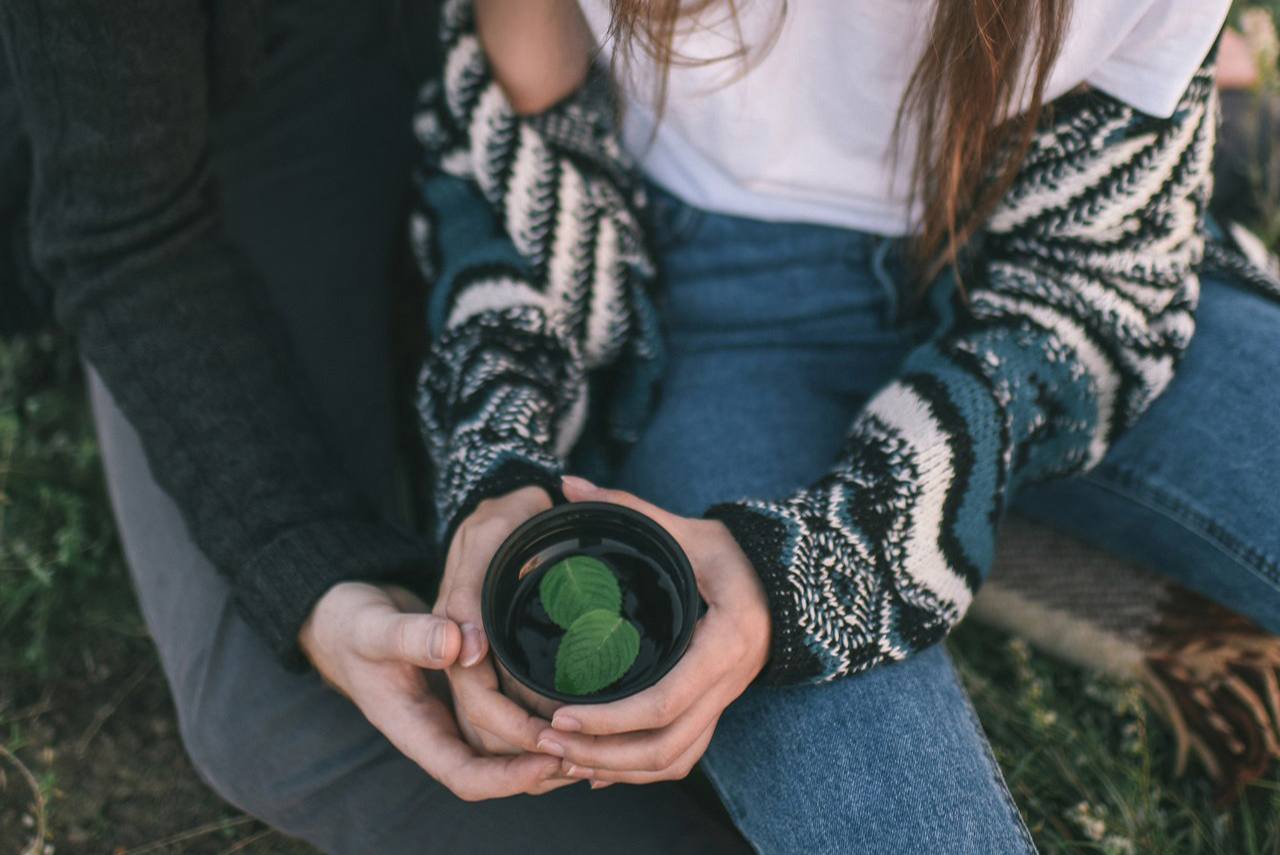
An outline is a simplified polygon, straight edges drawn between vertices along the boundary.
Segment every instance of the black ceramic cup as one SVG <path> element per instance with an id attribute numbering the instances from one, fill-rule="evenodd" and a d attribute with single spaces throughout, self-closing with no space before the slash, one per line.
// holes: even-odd
<path id="1" fill-rule="evenodd" d="M 665 529 L 643 514 L 612 503 L 586 502 L 559 505 L 526 521 L 504 541 L 489 564 L 482 592 L 482 619 L 505 691 L 544 716 L 563 704 L 608 703 L 637 693 L 655 684 L 677 663 L 688 647 L 701 607 L 693 571 L 685 553 Z M 562 559 L 584 554 L 600 558 L 615 571 L 622 591 L 622 613 L 640 630 L 640 651 L 632 667 L 614 684 L 595 694 L 580 696 L 556 691 L 554 683 L 555 654 L 564 630 L 554 624 L 541 605 L 538 587 L 545 571 Z"/>

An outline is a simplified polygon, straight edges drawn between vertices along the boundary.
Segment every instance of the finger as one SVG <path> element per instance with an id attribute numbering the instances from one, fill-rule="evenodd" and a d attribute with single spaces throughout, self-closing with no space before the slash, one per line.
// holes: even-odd
<path id="1" fill-rule="evenodd" d="M 588 501 L 601 501 L 624 506 L 648 516 L 660 525 L 670 530 L 680 525 L 682 518 L 668 512 L 659 507 L 625 491 L 602 488 L 578 476 L 562 476 L 562 491 L 569 502 Z"/>
<path id="2" fill-rule="evenodd" d="M 372 722 L 393 745 L 461 799 L 468 801 L 505 797 L 518 794 L 544 792 L 559 780 L 559 761 L 541 754 L 525 754 L 495 758 L 482 756 L 462 741 L 449 710 L 440 700 L 430 696 L 376 704 L 376 710 L 366 712 Z"/>
<path id="3" fill-rule="evenodd" d="M 681 780 L 689 775 L 708 747 L 718 721 L 717 717 L 674 763 L 661 771 L 625 771 L 601 770 L 567 764 L 561 772 L 568 777 L 604 784 L 620 783 L 635 784 L 649 784 L 664 781 Z"/>
<path id="4" fill-rule="evenodd" d="M 574 765 L 601 770 L 626 771 L 659 771 L 672 766 L 719 715 L 727 704 L 723 700 L 723 692 L 709 692 L 691 709 L 670 726 L 659 730 L 634 732 L 615 736 L 595 736 L 584 734 L 563 733 L 552 729 L 543 730 L 539 735 L 537 745 L 538 751 L 563 758 Z"/>
<path id="5" fill-rule="evenodd" d="M 441 782 L 463 801 L 475 801 L 521 794 L 537 795 L 577 782 L 560 774 L 557 766 L 546 767 L 546 755 L 524 754 L 495 757 L 482 756 L 473 752 L 465 761 L 444 773 Z"/>
<path id="6" fill-rule="evenodd" d="M 489 755 L 512 755 L 522 753 L 519 748 L 486 731 L 475 726 L 468 719 L 461 709 L 455 708 L 456 723 L 465 741 L 480 754 Z"/>
<path id="7" fill-rule="evenodd" d="M 443 669 L 453 665 L 462 647 L 462 635 L 457 625 L 447 619 L 427 614 L 404 614 L 387 605 L 386 609 L 368 607 L 360 613 L 354 634 L 356 650 L 365 658 L 382 661 L 399 661 L 430 669 Z"/>
<path id="8" fill-rule="evenodd" d="M 491 662 L 487 661 L 475 668 L 454 668 L 448 671 L 455 705 L 460 718 L 464 717 L 470 725 L 518 749 L 529 752 L 538 752 L 537 744 L 539 734 L 550 726 L 546 720 L 533 715 L 500 692 L 496 675 Z"/>
<path id="9" fill-rule="evenodd" d="M 737 649 L 732 641 L 736 636 L 726 615 L 713 609 L 698 625 L 688 650 L 669 674 L 652 687 L 630 697 L 612 703 L 561 707 L 554 714 L 552 724 L 557 731 L 578 732 L 595 735 L 609 735 L 663 728 L 673 723 L 705 693 L 707 686 L 717 684 L 723 675 L 735 662 Z"/>
<path id="10" fill-rule="evenodd" d="M 458 664 L 465 668 L 474 666 L 485 658 L 489 649 L 487 638 L 480 621 L 480 589 L 478 585 L 472 586 L 464 577 L 455 580 L 447 596 L 444 612 L 447 618 L 459 625 L 461 641 L 459 654 L 457 658 Z"/>
<path id="11" fill-rule="evenodd" d="M 489 647 L 486 635 L 481 627 L 471 622 L 467 622 L 461 626 L 461 651 L 457 661 L 460 666 L 466 668 L 472 667 L 483 661 L 488 653 Z"/>
<path id="12" fill-rule="evenodd" d="M 464 667 L 472 667 L 485 658 L 489 648 L 487 638 L 482 628 L 481 609 L 481 591 L 487 557 L 481 562 L 474 550 L 466 550 L 459 559 L 469 566 L 458 568 L 451 576 L 449 589 L 444 602 L 444 614 L 459 625 L 463 637 L 458 662 Z"/>

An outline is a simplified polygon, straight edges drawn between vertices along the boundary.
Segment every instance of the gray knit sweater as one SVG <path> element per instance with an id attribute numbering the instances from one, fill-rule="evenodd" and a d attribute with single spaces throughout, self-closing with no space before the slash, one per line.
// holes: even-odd
<path id="1" fill-rule="evenodd" d="M 287 665 L 301 666 L 296 635 L 318 597 L 344 579 L 403 580 L 429 569 L 430 551 L 417 537 L 384 521 L 344 473 L 300 390 L 300 378 L 256 273 L 224 235 L 208 155 L 211 100 L 245 90 L 264 39 L 259 0 L 5 0 L 0 5 L 0 31 L 31 156 L 6 161 L 32 165 L 28 248 L 36 270 L 53 290 L 57 312 L 140 435 L 156 479 L 173 496 L 203 553 L 231 580 L 235 601 L 251 624 Z"/>

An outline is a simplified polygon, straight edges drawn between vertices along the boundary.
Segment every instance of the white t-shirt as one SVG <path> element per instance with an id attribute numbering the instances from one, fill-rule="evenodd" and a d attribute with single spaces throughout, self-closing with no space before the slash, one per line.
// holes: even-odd
<path id="1" fill-rule="evenodd" d="M 654 181 L 693 205 L 718 212 L 768 220 L 817 222 L 889 235 L 908 233 L 915 219 L 909 203 L 909 175 L 915 141 L 908 129 L 896 162 L 891 143 L 899 102 L 925 45 L 933 0 L 792 0 L 779 27 L 780 0 L 739 0 L 738 32 L 719 3 L 677 38 L 676 51 L 687 57 L 722 57 L 738 45 L 737 31 L 754 52 L 748 64 L 734 58 L 703 66 L 675 65 L 671 71 L 664 114 L 654 129 L 654 69 L 639 50 L 623 84 L 626 101 L 625 143 Z M 1076 0 L 1066 39 L 1046 92 L 1051 100 L 1085 82 L 1151 115 L 1168 116 L 1221 29 L 1231 0 Z M 582 0 L 581 5 L 608 61 L 609 0 Z"/>

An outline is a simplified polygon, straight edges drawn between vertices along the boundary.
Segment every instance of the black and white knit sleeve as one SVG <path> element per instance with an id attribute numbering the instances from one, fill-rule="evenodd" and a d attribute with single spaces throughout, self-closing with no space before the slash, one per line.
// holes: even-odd
<path id="1" fill-rule="evenodd" d="M 937 300 L 949 317 L 935 336 L 912 352 L 896 378 L 873 397 L 853 423 L 840 459 L 822 480 L 780 501 L 745 501 L 718 506 L 707 513 L 727 524 L 763 578 L 774 618 L 772 656 L 762 680 L 778 683 L 826 681 L 900 659 L 943 638 L 965 613 L 993 559 L 996 531 L 1012 493 L 1027 483 L 1083 472 L 1098 463 L 1118 435 L 1137 420 L 1167 385 L 1193 334 L 1216 117 L 1213 75 L 1206 67 L 1196 76 L 1171 119 L 1152 118 L 1096 91 L 1062 98 L 1042 123 L 1016 181 L 990 219 L 977 271 L 967 274 L 968 300 Z"/>
<path id="2" fill-rule="evenodd" d="M 658 371 L 656 316 L 647 292 L 653 275 L 636 214 L 644 205 L 643 191 L 616 137 L 611 101 L 605 80 L 598 76 L 561 103 L 536 116 L 517 115 L 494 78 L 473 27 L 470 2 L 450 0 L 441 12 L 445 73 L 422 90 L 414 128 L 424 151 L 410 236 L 423 274 L 432 282 L 430 352 L 420 376 L 418 403 L 424 432 L 435 469 L 439 535 L 446 544 L 456 524 L 482 500 L 526 484 L 554 485 L 566 454 L 579 436 L 588 408 L 588 374 L 624 363 L 639 390 Z M 615 429 L 623 435 L 645 405 L 643 390 L 631 396 L 614 392 Z"/>

